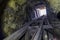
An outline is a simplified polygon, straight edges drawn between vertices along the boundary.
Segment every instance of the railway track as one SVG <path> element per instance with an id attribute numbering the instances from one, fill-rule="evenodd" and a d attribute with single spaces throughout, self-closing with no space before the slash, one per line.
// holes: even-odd
<path id="1" fill-rule="evenodd" d="M 46 16 L 42 16 L 42 17 L 31 21 L 23 25 L 23 27 L 18 30 L 6 38 L 2 40 L 53 40 L 53 35 L 51 31 L 53 28 L 49 23 L 48 18 Z M 33 23 L 34 25 L 32 25 Z M 35 23 L 36 23 L 37 24 L 35 24 Z M 23 37 L 24 37 L 24 38 L 23 39 Z"/>

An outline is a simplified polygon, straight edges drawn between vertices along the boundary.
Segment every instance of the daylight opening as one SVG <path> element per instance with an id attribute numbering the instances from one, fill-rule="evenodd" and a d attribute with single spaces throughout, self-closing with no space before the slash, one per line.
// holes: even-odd
<path id="1" fill-rule="evenodd" d="M 44 15 L 46 16 L 47 14 L 46 7 L 44 5 L 40 5 L 40 6 L 36 8 L 37 13 L 36 11 L 37 18 L 38 17 L 40 17 Z"/>

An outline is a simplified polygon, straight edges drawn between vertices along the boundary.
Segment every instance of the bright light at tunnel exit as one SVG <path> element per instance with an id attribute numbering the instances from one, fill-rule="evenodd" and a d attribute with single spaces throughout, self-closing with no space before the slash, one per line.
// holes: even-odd
<path id="1" fill-rule="evenodd" d="M 38 17 L 45 15 L 46 17 L 47 13 L 46 8 L 41 9 L 39 8 L 35 9 L 37 10 Z"/>
<path id="2" fill-rule="evenodd" d="M 34 14 L 35 14 L 33 19 L 32 17 L 32 20 L 37 19 L 44 15 L 45 16 L 47 16 L 47 12 L 46 7 L 45 5 L 40 5 L 35 8 L 37 10 L 34 10 Z"/>

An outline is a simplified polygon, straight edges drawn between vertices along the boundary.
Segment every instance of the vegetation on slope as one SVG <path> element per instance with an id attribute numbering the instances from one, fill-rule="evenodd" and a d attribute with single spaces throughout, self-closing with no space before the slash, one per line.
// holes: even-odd
<path id="1" fill-rule="evenodd" d="M 60 0 L 49 0 L 47 1 L 51 4 L 50 5 L 53 9 L 55 13 L 59 12 L 60 10 Z"/>
<path id="2" fill-rule="evenodd" d="M 3 31 L 5 36 L 11 35 L 13 32 L 20 28 L 23 23 L 25 19 L 25 13 L 23 8 L 25 7 L 21 6 L 19 6 L 25 3 L 27 1 L 25 0 L 10 0 L 7 5 L 3 15 L 4 16 L 3 19 Z"/>

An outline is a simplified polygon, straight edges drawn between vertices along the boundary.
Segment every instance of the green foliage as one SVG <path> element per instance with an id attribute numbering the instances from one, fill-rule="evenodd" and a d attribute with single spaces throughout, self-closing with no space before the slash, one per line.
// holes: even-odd
<path id="1" fill-rule="evenodd" d="M 8 6 L 14 9 L 16 9 L 15 2 L 15 0 L 11 0 L 8 2 Z"/>
<path id="2" fill-rule="evenodd" d="M 60 10 L 60 0 L 48 0 L 51 6 L 54 10 L 54 12 L 59 12 Z"/>
<path id="3" fill-rule="evenodd" d="M 25 9 L 25 5 L 21 6 L 19 6 L 23 4 L 27 1 L 25 0 L 10 0 L 8 3 L 8 4 L 4 12 L 3 17 L 4 15 L 3 20 L 3 31 L 5 36 L 11 35 L 13 32 L 20 28 L 22 27 L 20 26 L 22 26 L 26 16 L 24 9 Z M 17 3 L 17 4 L 16 5 L 16 3 Z"/>
<path id="4" fill-rule="evenodd" d="M 21 5 L 27 2 L 25 1 L 27 0 L 16 0 L 17 3 Z"/>

